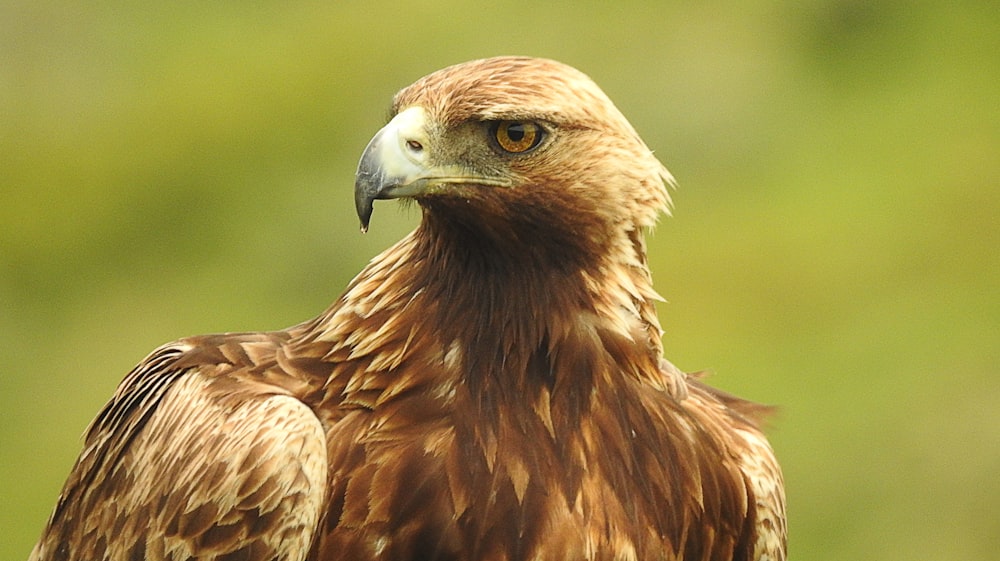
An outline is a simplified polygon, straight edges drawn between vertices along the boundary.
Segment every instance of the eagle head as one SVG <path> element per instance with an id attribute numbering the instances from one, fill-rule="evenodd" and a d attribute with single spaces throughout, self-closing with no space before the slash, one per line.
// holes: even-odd
<path id="1" fill-rule="evenodd" d="M 432 73 L 399 92 L 394 99 L 390 121 L 372 138 L 361 158 L 356 178 L 355 201 L 363 231 L 368 227 L 375 199 L 412 198 L 424 209 L 425 220 L 445 221 L 460 228 L 461 234 L 523 247 L 549 243 L 563 252 L 584 243 L 604 254 L 616 240 L 635 238 L 635 232 L 654 223 L 659 213 L 668 211 L 669 199 L 666 188 L 674 180 L 613 103 L 589 77 L 570 66 L 551 60 L 522 57 L 499 57 L 462 63 Z"/>

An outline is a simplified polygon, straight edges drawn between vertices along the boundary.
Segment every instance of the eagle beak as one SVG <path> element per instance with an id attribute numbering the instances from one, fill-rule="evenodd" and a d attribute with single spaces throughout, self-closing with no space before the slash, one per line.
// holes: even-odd
<path id="1" fill-rule="evenodd" d="M 419 106 L 412 106 L 400 112 L 372 138 L 361 157 L 356 177 L 355 190 L 355 202 L 363 233 L 367 231 L 373 209 L 373 200 L 427 196 L 453 192 L 456 185 L 489 186 L 512 186 L 513 182 L 510 176 L 478 172 L 458 163 L 442 162 L 435 161 L 434 141 L 444 142 L 448 139 L 430 139 L 427 112 Z"/>
<path id="2" fill-rule="evenodd" d="M 440 175 L 427 162 L 428 155 L 425 111 L 419 107 L 411 107 L 399 113 L 373 137 L 362 154 L 356 176 L 355 191 L 356 210 L 360 219 L 362 232 L 367 231 L 373 209 L 373 200 L 378 199 L 391 199 L 418 195 L 425 191 L 429 181 Z"/>

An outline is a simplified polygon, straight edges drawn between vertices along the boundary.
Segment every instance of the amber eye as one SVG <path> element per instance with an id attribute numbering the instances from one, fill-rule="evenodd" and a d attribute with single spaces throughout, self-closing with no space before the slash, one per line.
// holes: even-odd
<path id="1" fill-rule="evenodd" d="M 538 124 L 528 121 L 497 121 L 491 127 L 491 133 L 500 148 L 507 152 L 517 154 L 526 152 L 538 146 L 544 135 L 544 131 Z"/>

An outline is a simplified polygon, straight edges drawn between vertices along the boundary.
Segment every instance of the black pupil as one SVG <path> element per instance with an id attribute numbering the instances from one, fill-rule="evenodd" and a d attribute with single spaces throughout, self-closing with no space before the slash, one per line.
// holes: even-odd
<path id="1" fill-rule="evenodd" d="M 515 142 L 519 142 L 523 140 L 525 136 L 525 129 L 523 124 L 518 123 L 514 123 L 507 127 L 507 134 L 510 139 Z"/>

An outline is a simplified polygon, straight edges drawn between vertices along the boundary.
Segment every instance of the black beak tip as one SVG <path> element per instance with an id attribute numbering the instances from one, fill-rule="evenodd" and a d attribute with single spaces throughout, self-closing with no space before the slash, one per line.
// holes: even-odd
<path id="1" fill-rule="evenodd" d="M 362 163 L 357 173 L 354 192 L 356 211 L 360 221 L 361 229 L 362 233 L 367 232 L 373 212 L 373 201 L 378 198 L 381 188 L 381 179 L 378 175 L 367 170 L 365 164 L 367 159 L 363 158 Z"/>
<path id="2" fill-rule="evenodd" d="M 373 199 L 365 197 L 359 197 L 356 201 L 356 208 L 357 214 L 360 220 L 360 228 L 362 233 L 367 233 L 369 226 L 371 217 L 373 213 Z"/>

